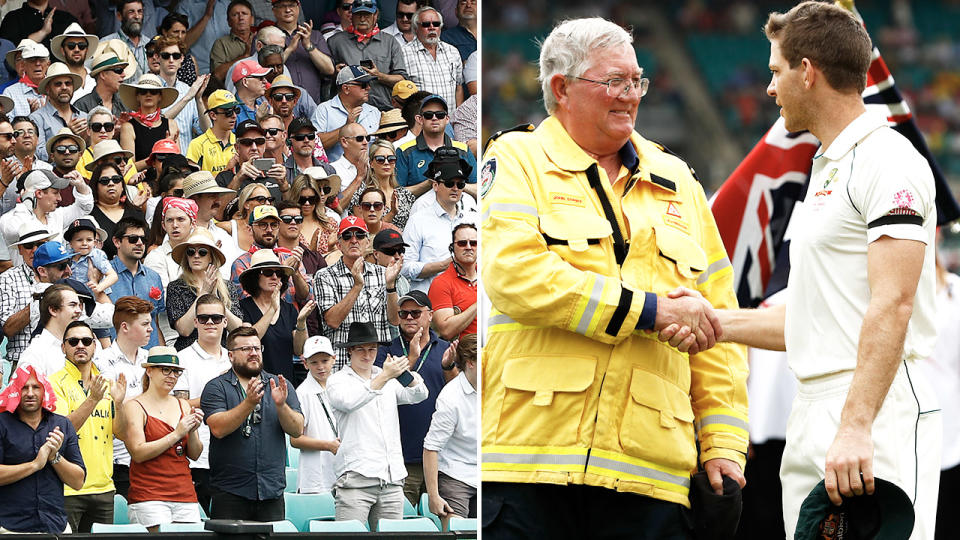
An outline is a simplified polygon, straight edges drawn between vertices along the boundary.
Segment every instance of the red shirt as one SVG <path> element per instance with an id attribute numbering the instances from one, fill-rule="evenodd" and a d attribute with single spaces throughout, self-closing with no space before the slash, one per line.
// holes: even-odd
<path id="1" fill-rule="evenodd" d="M 461 313 L 477 302 L 477 280 L 471 282 L 458 274 L 455 264 L 451 263 L 446 270 L 437 276 L 431 284 L 428 295 L 434 310 L 446 308 L 459 308 L 456 312 Z M 477 331 L 477 320 L 475 316 L 473 320 L 460 334 L 459 338 Z"/>

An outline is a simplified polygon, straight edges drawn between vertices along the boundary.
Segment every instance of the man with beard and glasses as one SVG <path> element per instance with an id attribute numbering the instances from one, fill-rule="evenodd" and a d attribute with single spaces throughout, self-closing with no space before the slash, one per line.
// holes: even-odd
<path id="1" fill-rule="evenodd" d="M 284 163 L 287 173 L 286 177 L 288 182 L 292 184 L 293 180 L 306 169 L 310 167 L 324 167 L 330 175 L 335 173 L 330 166 L 320 161 L 315 155 L 316 128 L 307 118 L 297 117 L 290 124 L 287 134 L 287 144 L 291 151 L 289 156 Z"/>
<path id="2" fill-rule="evenodd" d="M 295 110 L 300 102 L 303 91 L 298 87 L 293 84 L 291 79 L 284 75 L 279 75 L 274 80 L 269 90 L 267 91 L 266 96 L 270 103 L 273 114 L 280 118 L 283 122 L 285 131 L 295 117 Z"/>
<path id="3" fill-rule="evenodd" d="M 164 291 L 161 277 L 158 273 L 142 264 L 148 239 L 146 232 L 150 229 L 142 219 L 134 217 L 124 217 L 117 224 L 114 236 L 112 240 L 117 250 L 117 255 L 110 261 L 118 275 L 118 282 L 111 287 L 110 299 L 115 302 L 120 298 L 126 296 L 136 296 L 150 301 L 155 307 L 151 316 L 152 333 L 146 347 L 148 349 L 157 345 L 165 345 L 161 332 L 159 332 L 157 320 L 161 312 L 165 312 Z"/>
<path id="4" fill-rule="evenodd" d="M 16 188 L 9 188 L 23 171 L 23 167 L 14 155 L 17 139 L 12 123 L 6 115 L 0 115 L 0 215 L 13 208 L 16 203 Z M 0 259 L 9 257 L 3 257 L 4 254 L 0 248 Z M 4 242 L 0 241 L 0 246 L 5 246 Z M 0 267 L 0 272 L 6 268 Z"/>
<path id="5" fill-rule="evenodd" d="M 216 175 L 216 181 L 220 186 L 239 191 L 251 183 L 262 183 L 269 191 L 274 200 L 279 200 L 289 187 L 286 178 L 286 171 L 283 165 L 275 162 L 265 171 L 258 169 L 254 164 L 255 160 L 260 159 L 266 144 L 265 131 L 253 120 L 248 119 L 239 122 L 235 131 L 236 135 L 236 148 L 235 167 L 223 171 Z"/>
<path id="6" fill-rule="evenodd" d="M 430 6 L 418 9 L 413 18 L 413 25 L 418 39 L 403 45 L 402 50 L 409 77 L 420 89 L 442 96 L 445 102 L 456 108 L 464 100 L 463 81 L 463 61 L 454 45 L 440 41 L 440 36 L 443 20 L 439 12 Z"/>
<path id="7" fill-rule="evenodd" d="M 128 110 L 117 95 L 121 84 L 124 79 L 124 70 L 129 64 L 120 60 L 116 53 L 108 51 L 94 58 L 91 66 L 90 75 L 95 81 L 95 85 L 90 92 L 76 100 L 74 104 L 80 111 L 89 113 L 98 106 L 106 107 L 116 117 Z"/>
<path id="8" fill-rule="evenodd" d="M 12 116 L 26 116 L 38 109 L 43 105 L 44 98 L 37 88 L 40 81 L 44 78 L 49 64 L 49 53 L 47 48 L 30 40 L 24 40 L 18 48 L 20 50 L 16 64 L 16 72 L 21 75 L 19 80 L 3 90 L 3 95 L 13 100 L 14 106 Z"/>
<path id="9" fill-rule="evenodd" d="M 57 400 L 57 411 L 66 415 L 78 434 L 80 449 L 87 473 L 81 489 L 65 488 L 65 506 L 71 530 L 78 533 L 89 533 L 93 523 L 112 523 L 114 518 L 114 496 L 116 492 L 112 478 L 114 437 L 121 434 L 124 423 L 122 405 L 126 391 L 126 377 L 122 374 L 112 381 L 103 376 L 93 361 L 96 340 L 92 329 L 83 321 L 74 321 L 66 327 L 62 348 L 66 361 L 63 369 L 52 374 L 49 379 Z"/>
<path id="10" fill-rule="evenodd" d="M 461 62 L 466 63 L 468 57 L 477 50 L 477 0 L 457 0 L 456 10 L 458 21 L 457 26 L 449 26 L 445 28 L 440 36 L 441 41 L 452 45 L 457 48 L 461 58 Z"/>
<path id="11" fill-rule="evenodd" d="M 138 70 L 133 78 L 138 79 L 140 74 L 149 72 L 147 61 L 145 46 L 149 39 L 142 35 L 144 11 L 144 4 L 142 0 L 121 0 L 116 15 L 120 23 L 120 28 L 115 32 L 103 37 L 101 41 L 107 41 L 113 39 L 120 39 L 133 53 L 138 65 Z"/>
<path id="12" fill-rule="evenodd" d="M 19 8 L 7 14 L 0 25 L 0 35 L 14 43 L 19 43 L 21 39 L 28 38 L 47 47 L 51 46 L 51 38 L 62 34 L 73 23 L 77 22 L 75 17 L 67 11 L 55 8 L 50 6 L 48 0 L 28 0 Z"/>
<path id="13" fill-rule="evenodd" d="M 275 521 L 285 519 L 284 503 L 286 436 L 299 437 L 303 434 L 304 419 L 296 393 L 285 377 L 262 372 L 262 346 L 256 330 L 248 325 L 232 330 L 227 336 L 227 347 L 232 369 L 213 379 L 204 387 L 200 402 L 211 434 L 209 458 L 211 469 L 211 519 L 241 519 L 257 521 Z"/>
<path id="14" fill-rule="evenodd" d="M 79 77 L 83 85 L 74 89 L 74 102 L 94 89 L 96 82 L 88 72 L 85 66 L 87 58 L 92 56 L 99 43 L 97 36 L 86 34 L 82 27 L 77 23 L 73 23 L 66 29 L 64 33 L 52 39 L 50 52 L 59 60 L 65 63 L 71 72 Z"/>
<path id="15" fill-rule="evenodd" d="M 453 257 L 451 265 L 434 279 L 429 289 L 429 296 L 434 308 L 434 326 L 441 337 L 450 340 L 477 332 L 477 259 L 478 237 L 476 225 L 472 223 L 461 223 L 453 228 L 453 241 L 450 247 Z"/>
<path id="16" fill-rule="evenodd" d="M 64 486 L 79 489 L 84 485 L 85 471 L 76 431 L 66 417 L 56 413 L 56 397 L 45 376 L 30 368 L 19 368 L 11 377 L 9 385 L 0 392 L 0 445 L 4 450 L 0 463 L 3 476 L 0 480 L 0 500 L 5 501 L 0 507 L 0 532 L 25 532 L 58 534 L 70 531 L 64 504 Z"/>
<path id="17" fill-rule="evenodd" d="M 38 135 L 36 154 L 42 161 L 50 161 L 46 148 L 46 141 L 66 126 L 77 135 L 83 135 L 86 130 L 86 115 L 72 105 L 74 90 L 82 84 L 82 79 L 71 72 L 65 64 L 58 62 L 51 65 L 45 78 L 41 80 L 38 86 L 39 91 L 46 96 L 46 103 L 39 109 L 31 114 L 30 118 L 36 123 Z"/>
<path id="18" fill-rule="evenodd" d="M 394 36 L 401 46 L 415 39 L 416 35 L 412 25 L 412 18 L 417 9 L 424 6 L 417 0 L 397 0 L 396 9 L 396 19 L 391 25 L 383 29 L 382 32 Z"/>
<path id="19" fill-rule="evenodd" d="M 239 286 L 241 274 L 250 267 L 253 252 L 259 249 L 270 249 L 276 252 L 282 264 L 289 266 L 297 270 L 293 275 L 283 299 L 291 304 L 302 305 L 313 298 L 306 277 L 306 272 L 302 264 L 303 252 L 300 246 L 290 249 L 277 247 L 278 237 L 282 223 L 275 207 L 266 205 L 254 207 L 250 215 L 249 222 L 253 236 L 253 245 L 250 251 L 244 252 L 233 262 L 231 272 L 231 280 Z M 249 296 L 244 290 L 240 296 L 244 298 Z"/>

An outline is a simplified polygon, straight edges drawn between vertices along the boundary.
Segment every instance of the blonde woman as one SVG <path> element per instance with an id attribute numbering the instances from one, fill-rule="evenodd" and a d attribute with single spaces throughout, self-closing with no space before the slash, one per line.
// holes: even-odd
<path id="1" fill-rule="evenodd" d="M 271 196 L 267 187 L 261 183 L 251 183 L 241 189 L 238 198 L 238 205 L 239 211 L 228 221 L 219 222 L 215 224 L 231 234 L 238 249 L 242 251 L 248 251 L 253 243 L 252 229 L 248 223 L 248 217 L 254 207 L 262 205 L 274 205 L 275 199 Z"/>
<path id="2" fill-rule="evenodd" d="M 338 213 L 326 206 L 326 202 L 338 193 L 341 185 L 340 178 L 335 174 L 328 174 L 323 167 L 309 167 L 295 178 L 291 187 L 286 193 L 287 200 L 298 205 L 304 218 L 301 231 L 302 242 L 308 245 L 310 249 L 323 255 L 336 248 L 337 233 L 340 217 Z"/>
<path id="3" fill-rule="evenodd" d="M 225 308 L 225 317 L 227 321 L 227 328 L 231 330 L 241 325 L 242 312 L 239 307 L 240 287 L 230 281 L 223 279 L 219 270 L 225 263 L 225 258 L 209 231 L 205 229 L 197 229 L 187 240 L 176 247 L 171 254 L 182 270 L 181 276 L 169 284 L 166 291 L 167 317 L 169 323 L 178 333 L 174 347 L 179 351 L 191 345 L 197 340 L 198 334 L 195 323 L 197 299 L 205 294 L 213 294 L 219 297 Z"/>
<path id="4" fill-rule="evenodd" d="M 399 185 L 396 176 L 396 164 L 397 158 L 393 145 L 388 141 L 379 139 L 370 144 L 368 153 L 370 164 L 367 171 L 367 176 L 361 189 L 357 190 L 351 199 L 347 209 L 347 215 L 352 214 L 355 206 L 359 205 L 362 192 L 369 188 L 377 188 L 385 194 L 385 212 L 382 216 L 382 221 L 394 224 L 399 230 L 403 229 L 409 217 L 411 207 L 416 200 L 416 196 L 405 187 Z"/>

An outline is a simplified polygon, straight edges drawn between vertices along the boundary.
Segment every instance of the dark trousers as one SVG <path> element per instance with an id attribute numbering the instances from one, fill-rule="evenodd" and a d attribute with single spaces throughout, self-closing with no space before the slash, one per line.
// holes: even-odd
<path id="1" fill-rule="evenodd" d="M 484 482 L 482 490 L 482 532 L 484 540 L 496 540 L 542 538 L 579 540 L 584 538 L 638 540 L 692 540 L 692 535 L 688 510 L 681 505 L 630 493 L 620 493 L 605 488 L 577 485 L 523 484 Z"/>
<path id="2" fill-rule="evenodd" d="M 937 519 L 935 535 L 935 540 L 952 540 L 957 538 L 954 512 L 960 509 L 960 466 L 958 466 L 941 472 L 937 514 Z"/>
<path id="3" fill-rule="evenodd" d="M 71 530 L 75 533 L 91 533 L 92 523 L 112 524 L 114 520 L 114 497 L 115 491 L 110 491 L 105 493 L 84 495 L 73 495 L 64 497 L 64 505 Z"/>
<path id="4" fill-rule="evenodd" d="M 199 503 L 204 512 L 209 516 L 211 511 L 210 504 L 211 499 L 210 480 L 210 470 L 201 468 L 191 468 L 192 477 Z"/>
<path id="5" fill-rule="evenodd" d="M 285 520 L 285 505 L 283 496 L 275 499 L 263 500 L 252 500 L 219 490 L 213 490 L 211 497 L 211 511 L 210 518 L 215 519 L 238 519 L 265 522 Z"/>
<path id="6" fill-rule="evenodd" d="M 781 440 L 769 440 L 761 444 L 752 445 L 745 470 L 746 485 L 742 492 L 743 505 L 736 537 L 737 540 L 784 540 L 785 534 L 782 506 L 782 490 L 779 473 L 785 442 Z"/>
<path id="7" fill-rule="evenodd" d="M 122 495 L 126 500 L 128 497 L 128 492 L 130 484 L 129 479 L 129 466 L 114 463 L 113 468 L 113 480 L 115 485 L 116 493 Z"/>

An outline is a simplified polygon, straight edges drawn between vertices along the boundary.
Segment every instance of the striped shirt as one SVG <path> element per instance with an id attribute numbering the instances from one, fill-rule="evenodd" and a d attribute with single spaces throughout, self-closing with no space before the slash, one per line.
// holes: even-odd
<path id="1" fill-rule="evenodd" d="M 401 47 L 409 78 L 421 89 L 441 96 L 447 102 L 449 110 L 453 111 L 456 106 L 456 92 L 457 86 L 463 84 L 463 64 L 459 53 L 455 47 L 445 42 L 438 42 L 436 50 L 436 59 L 418 39 L 409 42 Z"/>

